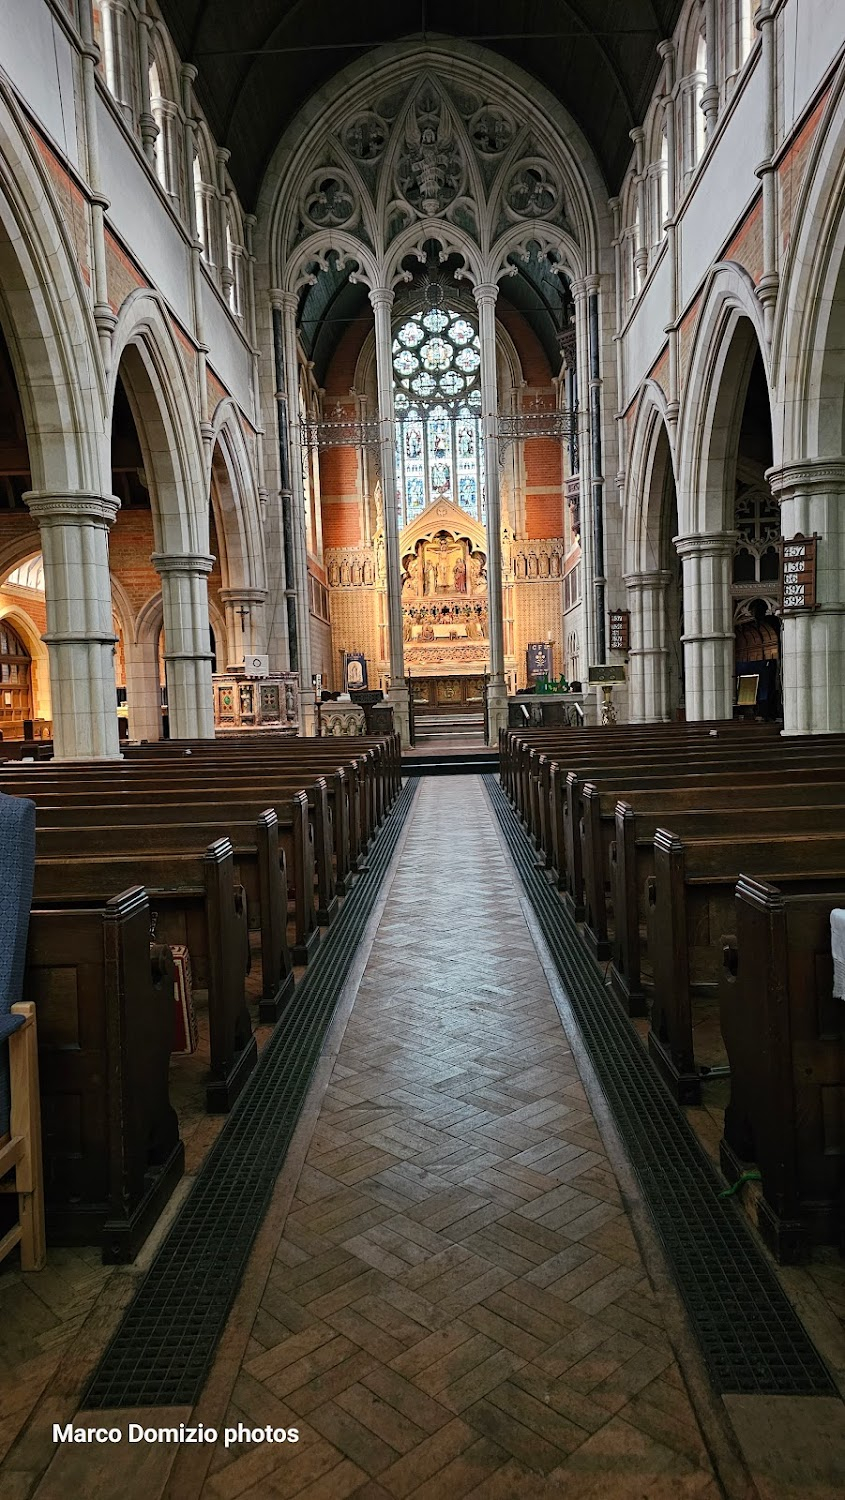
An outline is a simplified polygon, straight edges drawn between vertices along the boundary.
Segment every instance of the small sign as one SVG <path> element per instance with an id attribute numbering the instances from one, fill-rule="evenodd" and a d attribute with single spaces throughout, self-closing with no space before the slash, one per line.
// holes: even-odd
<path id="1" fill-rule="evenodd" d="M 807 539 L 799 533 L 792 539 L 782 539 L 780 543 L 781 555 L 781 610 L 811 609 L 816 607 L 816 565 L 817 535 Z"/>
<path id="2" fill-rule="evenodd" d="M 243 661 L 244 669 L 248 676 L 259 678 L 269 675 L 269 655 L 252 655 L 250 656 L 245 656 Z"/>
<path id="3" fill-rule="evenodd" d="M 526 661 L 527 675 L 529 680 L 541 677 L 549 678 L 552 674 L 552 647 L 550 642 L 529 643 L 526 652 Z"/>
<path id="4" fill-rule="evenodd" d="M 630 612 L 626 610 L 614 610 L 609 612 L 609 645 L 611 650 L 623 652 L 628 652 L 630 647 Z"/>
<path id="5" fill-rule="evenodd" d="M 368 684 L 367 661 L 363 652 L 350 652 L 345 654 L 345 691 L 357 691 L 366 689 Z"/>
<path id="6" fill-rule="evenodd" d="M 626 669 L 624 664 L 608 665 L 594 665 L 588 668 L 588 681 L 592 684 L 603 684 L 622 683 L 626 681 Z"/>

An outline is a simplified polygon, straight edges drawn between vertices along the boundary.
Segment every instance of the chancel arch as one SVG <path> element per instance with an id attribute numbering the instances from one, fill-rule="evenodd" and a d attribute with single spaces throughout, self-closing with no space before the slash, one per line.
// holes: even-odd
<path id="1" fill-rule="evenodd" d="M 524 450 L 507 451 L 502 416 L 510 415 L 513 434 L 524 414 L 523 379 L 502 372 L 498 336 L 503 306 L 541 324 L 553 344 L 544 393 L 530 396 L 538 440 L 561 431 L 561 340 L 576 323 L 575 286 L 582 298 L 582 333 L 587 330 L 587 303 L 599 293 L 584 281 L 595 265 L 599 215 L 589 186 L 593 169 L 589 150 L 557 106 L 546 115 L 513 69 L 504 88 L 483 60 L 458 54 L 445 83 L 437 45 L 374 59 L 364 78 L 354 66 L 337 79 L 337 98 L 324 101 L 319 122 L 303 110 L 295 153 L 282 146 L 268 174 L 275 192 L 268 206 L 271 292 L 284 344 L 289 447 L 294 455 L 301 433 L 299 340 L 304 336 L 326 365 L 322 320 L 372 317 L 374 391 L 365 375 L 339 392 L 335 408 L 323 404 L 322 419 L 356 425 L 361 449 L 357 475 L 334 459 L 334 473 L 343 492 L 362 486 L 360 545 L 373 548 L 369 565 L 384 589 L 373 637 L 398 719 L 407 722 L 401 530 L 438 502 L 454 504 L 487 526 L 490 734 L 504 722 L 506 692 L 516 681 L 514 617 L 503 591 L 504 568 L 523 519 L 507 507 L 518 488 Z M 291 515 L 307 512 L 307 467 L 291 459 Z M 565 549 L 559 441 L 556 475 L 548 459 L 548 490 L 557 489 L 561 517 L 554 530 L 560 554 Z M 562 586 L 543 634 L 558 640 L 562 667 Z M 580 339 L 581 389 L 588 390 L 587 338 Z M 372 512 L 377 479 L 383 499 L 380 521 Z M 297 565 L 300 579 L 308 573 L 307 543 Z M 345 535 L 329 541 L 328 552 L 350 544 Z M 550 538 L 546 518 L 538 540 Z"/>

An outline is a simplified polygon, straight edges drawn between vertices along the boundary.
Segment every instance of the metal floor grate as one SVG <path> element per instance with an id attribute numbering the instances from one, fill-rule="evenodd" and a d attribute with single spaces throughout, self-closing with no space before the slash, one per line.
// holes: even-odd
<path id="1" fill-rule="evenodd" d="M 497 779 L 486 775 L 484 783 L 565 988 L 588 1051 L 659 1234 L 716 1389 L 722 1393 L 782 1395 L 836 1395 L 835 1385 L 741 1212 L 732 1201 L 717 1198 L 724 1183 L 701 1148 L 686 1118 L 663 1084 L 626 1016 L 606 989 L 556 891 L 536 867 L 534 851 Z"/>
<path id="2" fill-rule="evenodd" d="M 198 1175 L 193 1188 L 94 1373 L 82 1405 L 89 1408 L 193 1405 L 199 1396 L 292 1137 L 348 969 L 366 927 L 418 783 L 407 783 L 368 853 L 366 870 L 360 875 L 282 1018 L 262 1053 L 256 1069 Z"/>

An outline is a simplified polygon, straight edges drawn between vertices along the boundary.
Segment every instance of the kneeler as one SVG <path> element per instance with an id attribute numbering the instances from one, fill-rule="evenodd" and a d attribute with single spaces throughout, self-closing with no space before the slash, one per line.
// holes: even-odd
<path id="1" fill-rule="evenodd" d="M 0 1261 L 19 1243 L 23 1271 L 41 1270 L 46 1259 L 38 1063 L 35 1006 L 21 999 L 35 860 L 35 804 L 30 800 L 0 795 L 0 1192 L 17 1198 L 17 1221 L 0 1239 Z"/>

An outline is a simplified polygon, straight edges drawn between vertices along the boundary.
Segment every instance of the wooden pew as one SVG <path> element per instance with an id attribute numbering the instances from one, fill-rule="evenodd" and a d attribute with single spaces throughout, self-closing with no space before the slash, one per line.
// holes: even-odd
<path id="1" fill-rule="evenodd" d="M 184 821 L 217 819 L 216 837 L 226 834 L 230 808 L 238 806 L 240 819 L 255 819 L 265 812 L 268 792 L 273 793 L 278 842 L 285 857 L 295 924 L 291 944 L 294 961 L 306 964 L 319 942 L 319 919 L 329 920 L 337 905 L 332 872 L 330 846 L 331 835 L 327 790 L 323 780 L 305 788 L 262 777 L 256 786 L 246 785 L 238 778 L 227 779 L 225 792 L 218 778 L 189 776 L 116 777 L 99 769 L 84 777 L 40 779 L 2 783 L 14 794 L 31 796 L 45 817 L 54 810 L 67 809 L 67 817 L 59 816 L 60 823 L 73 822 L 76 813 L 87 823 L 98 809 L 130 808 L 130 823 L 148 815 L 146 809 L 169 806 L 186 809 Z"/>
<path id="2" fill-rule="evenodd" d="M 809 1258 L 813 1244 L 835 1244 L 845 1253 L 845 1045 L 845 1002 L 833 998 L 830 911 L 845 906 L 845 884 L 808 894 L 796 883 L 789 893 L 744 875 L 736 886 L 734 934 L 723 939 L 723 961 L 718 982 L 721 1024 L 731 1068 L 731 1091 L 720 1152 L 722 1169 L 731 1182 L 755 1164 L 762 1176 L 762 1197 L 758 1203 L 758 1226 L 778 1260 L 791 1264 Z"/>
<path id="3" fill-rule="evenodd" d="M 800 777 L 806 769 L 815 774 L 827 766 L 836 771 L 845 763 L 845 738 L 831 736 L 811 745 L 797 740 L 789 745 L 781 744 L 767 752 L 757 751 L 751 766 L 745 753 L 727 748 L 680 756 L 652 754 L 643 765 L 632 764 L 631 755 L 624 762 L 605 763 L 589 772 L 580 768 L 568 771 L 562 800 L 560 795 L 562 768 L 552 766 L 553 816 L 563 824 L 557 835 L 556 851 L 563 849 L 563 874 L 558 881 L 577 920 L 583 920 L 584 885 L 581 828 L 584 787 L 591 784 L 617 798 L 624 788 L 632 801 L 634 791 L 660 790 L 661 786 L 703 784 L 713 779 L 716 784 L 739 786 L 745 778 L 772 772 L 782 780 L 791 772 Z"/>
<path id="4" fill-rule="evenodd" d="M 837 772 L 828 766 L 822 779 L 799 780 L 792 773 L 767 773 L 746 781 L 741 787 L 717 785 L 710 781 L 628 793 L 634 803 L 620 799 L 614 810 L 614 836 L 607 849 L 609 900 L 604 909 L 605 927 L 596 926 L 592 940 L 598 954 L 602 952 L 601 937 L 607 936 L 611 960 L 609 974 L 611 987 L 631 1016 L 646 1014 L 646 994 L 642 978 L 642 937 L 646 924 L 646 881 L 654 872 L 654 836 L 660 823 L 668 823 L 679 832 L 679 822 L 698 810 L 717 814 L 727 821 L 737 809 L 755 809 L 761 828 L 767 827 L 767 810 L 776 811 L 788 803 L 796 820 L 800 823 L 801 809 L 827 804 L 841 806 L 845 798 L 845 764 Z M 590 823 L 583 822 L 585 887 L 592 892 L 585 904 L 599 907 L 599 878 L 587 836 Z M 591 806 L 597 797 L 595 789 L 586 788 Z M 606 814 L 601 812 L 603 845 Z M 612 932 L 610 928 L 608 907 L 612 910 Z M 596 841 L 594 830 L 589 842 L 593 847 Z"/>
<path id="5" fill-rule="evenodd" d="M 105 1262 L 132 1261 L 184 1171 L 184 1153 L 175 1112 L 169 1102 L 168 1074 L 173 1032 L 173 962 L 168 948 L 150 942 L 150 905 L 144 890 L 134 886 L 100 906 L 45 908 L 35 902 L 30 919 L 25 984 L 37 1010 L 45 1190 L 48 1238 L 52 1244 L 100 1244 Z"/>
<path id="6" fill-rule="evenodd" d="M 255 819 L 253 805 L 227 803 L 226 816 L 216 814 L 211 822 L 207 803 L 193 804 L 175 799 L 141 805 L 137 799 L 78 804 L 72 796 L 64 807 L 37 804 L 37 827 L 40 847 L 49 853 L 67 846 L 88 856 L 100 854 L 107 858 L 129 839 L 135 848 L 151 847 L 156 853 L 183 849 L 186 845 L 207 846 L 223 835 L 233 846 L 233 881 L 245 890 L 248 927 L 260 931 L 262 983 L 258 1020 L 263 1024 L 276 1024 L 294 989 L 293 956 L 287 933 L 287 885 L 285 851 L 280 847 L 277 814 L 273 808 L 263 809 Z M 304 792 L 300 794 L 300 848 L 308 849 Z"/>
<path id="7" fill-rule="evenodd" d="M 647 885 L 648 943 L 652 963 L 654 991 L 649 1034 L 649 1051 L 680 1103 L 700 1102 L 701 1077 L 696 1065 L 693 1033 L 695 996 L 716 997 L 721 935 L 733 926 L 735 886 L 741 875 L 756 876 L 789 889 L 796 881 L 806 890 L 824 890 L 845 876 L 845 833 L 802 834 L 799 824 L 793 834 L 750 838 L 724 837 L 684 841 L 668 829 L 659 829 L 654 840 L 655 873 Z"/>
<path id="8" fill-rule="evenodd" d="M 124 888 L 128 878 L 145 886 L 157 916 L 156 938 L 169 944 L 185 943 L 190 951 L 194 978 L 207 989 L 211 1059 L 205 1099 L 209 1112 L 226 1112 L 233 1104 L 257 1060 L 257 1048 L 244 993 L 248 943 L 244 904 L 233 882 L 233 848 L 228 839 L 216 839 L 209 847 L 157 852 L 130 842 L 125 848 L 116 842 L 107 856 L 79 853 L 79 835 L 63 830 L 57 835 L 38 834 L 34 900 L 40 906 L 100 906 L 113 888 Z"/>

